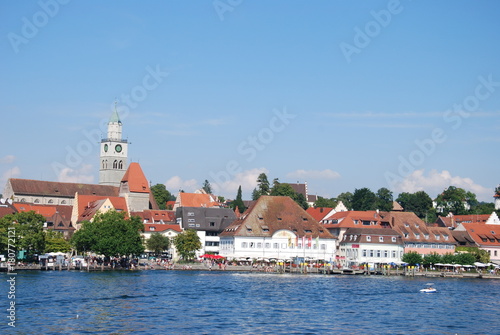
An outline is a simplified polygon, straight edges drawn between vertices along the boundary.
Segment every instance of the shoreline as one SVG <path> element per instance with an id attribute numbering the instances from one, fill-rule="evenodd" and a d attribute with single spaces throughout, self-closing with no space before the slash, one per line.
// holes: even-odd
<path id="1" fill-rule="evenodd" d="M 500 279 L 500 275 L 485 273 L 471 273 L 467 272 L 461 273 L 436 271 L 416 272 L 412 270 L 396 269 L 377 271 L 370 271 L 346 269 L 311 268 L 289 267 L 285 268 L 281 267 L 261 266 L 255 267 L 251 265 L 227 265 L 224 269 L 216 267 L 210 268 L 204 264 L 196 263 L 188 264 L 175 264 L 168 267 L 155 264 L 150 264 L 145 266 L 141 265 L 133 269 L 129 269 L 118 267 L 114 268 L 110 266 L 98 266 L 76 267 L 59 266 L 43 267 L 41 265 L 21 266 L 15 267 L 14 271 L 9 271 L 5 268 L 1 268 L 3 273 L 13 273 L 29 271 L 68 271 L 91 272 L 118 271 L 190 271 L 239 272 L 262 273 L 309 275 L 331 275 L 354 276 L 397 276 L 416 277 L 439 278 L 455 278 L 478 279 Z"/>

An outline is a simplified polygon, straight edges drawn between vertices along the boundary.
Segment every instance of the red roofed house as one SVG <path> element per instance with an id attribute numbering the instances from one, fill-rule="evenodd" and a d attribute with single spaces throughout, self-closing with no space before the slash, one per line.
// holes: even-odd
<path id="1" fill-rule="evenodd" d="M 92 221 L 94 217 L 97 213 L 104 213 L 110 210 L 114 210 L 118 212 L 125 212 L 128 217 L 128 210 L 126 200 L 124 197 L 108 197 L 104 196 L 82 195 L 76 194 L 72 213 L 71 220 L 76 227 L 76 229 L 79 229 L 83 221 Z"/>
<path id="2" fill-rule="evenodd" d="M 0 218 L 10 214 L 14 214 L 17 213 L 17 209 L 13 206 L 13 203 L 11 199 L 7 199 L 1 198 L 0 201 Z"/>
<path id="3" fill-rule="evenodd" d="M 376 268 L 384 264 L 400 264 L 404 251 L 404 247 L 402 239 L 398 232 L 389 228 L 384 229 L 372 228 L 348 228 L 339 242 L 339 255 L 340 263 L 345 267 L 359 266 L 364 263 L 368 263 L 368 268 Z"/>
<path id="4" fill-rule="evenodd" d="M 258 259 L 266 258 L 289 259 L 300 257 L 330 261 L 335 260 L 336 246 L 336 238 L 331 234 L 308 213 L 289 197 L 281 196 L 261 196 L 242 216 L 227 227 L 220 235 L 220 255 L 230 258 L 247 258 Z"/>
<path id="5" fill-rule="evenodd" d="M 44 225 L 44 229 L 53 230 L 57 232 L 61 232 L 65 238 L 70 238 L 74 232 L 76 230 L 71 221 L 72 211 L 73 206 L 59 205 L 43 205 L 24 203 L 14 203 L 13 205 L 17 210 L 19 212 L 27 212 L 32 211 L 45 217 L 46 221 Z"/>
<path id="6" fill-rule="evenodd" d="M 328 216 L 319 222 L 334 236 L 338 236 L 339 241 L 342 241 L 343 235 L 348 228 L 380 228 L 389 227 L 389 223 L 386 218 L 385 221 L 377 211 L 345 211 L 341 212 L 338 212 Z"/>
<path id="7" fill-rule="evenodd" d="M 456 231 L 466 231 L 479 247 L 489 253 L 491 262 L 498 264 L 500 264 L 500 221 L 496 213 L 494 211 L 485 222 L 469 222 L 464 221 L 459 224 L 455 230 Z"/>
<path id="8" fill-rule="evenodd" d="M 394 212 L 380 212 L 383 217 L 390 222 L 390 227 L 395 230 L 401 235 L 404 245 L 405 253 L 412 251 L 417 252 L 422 255 L 427 255 L 433 253 L 441 254 L 454 253 L 456 244 L 451 232 L 447 227 L 436 227 L 428 226 L 413 212 Z"/>
<path id="9" fill-rule="evenodd" d="M 218 208 L 222 207 L 218 200 L 214 195 L 205 193 L 190 193 L 180 192 L 177 197 L 174 205 L 173 210 L 175 210 L 179 207 L 191 207 Z"/>
<path id="10" fill-rule="evenodd" d="M 145 242 L 151 237 L 151 235 L 155 233 L 159 233 L 169 238 L 171 242 L 170 244 L 170 248 L 168 251 L 170 257 L 175 260 L 178 259 L 178 255 L 176 251 L 175 247 L 172 242 L 172 239 L 177 235 L 182 232 L 181 227 L 177 224 L 148 223 L 144 223 L 144 230 L 141 234 Z M 148 250 L 145 243 L 146 251 L 148 252 L 152 252 L 152 250 Z"/>

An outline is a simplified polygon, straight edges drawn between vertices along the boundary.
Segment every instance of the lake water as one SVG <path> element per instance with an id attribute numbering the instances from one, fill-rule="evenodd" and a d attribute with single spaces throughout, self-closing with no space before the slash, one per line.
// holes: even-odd
<path id="1" fill-rule="evenodd" d="M 127 271 L 103 272 L 51 271 L 19 272 L 16 276 L 16 328 L 8 327 L 7 310 L 9 306 L 7 274 L 1 274 L 0 308 L 3 312 L 0 333 L 32 334 L 285 334 L 499 334 L 498 318 L 500 313 L 500 280 L 432 278 L 439 293 L 433 294 L 418 293 L 430 279 L 416 278 L 371 276 L 346 276 L 194 271 L 156 271 L 137 272 Z"/>

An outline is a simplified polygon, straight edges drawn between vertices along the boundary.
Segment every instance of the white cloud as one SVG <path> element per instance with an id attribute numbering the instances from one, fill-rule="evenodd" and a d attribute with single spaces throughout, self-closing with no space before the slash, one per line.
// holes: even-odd
<path id="1" fill-rule="evenodd" d="M 2 173 L 2 174 L 0 177 L 0 181 L 1 185 L 0 186 L 3 186 L 5 182 L 6 183 L 9 178 L 16 178 L 20 176 L 21 175 L 21 171 L 19 167 L 16 166 L 16 167 L 11 168 Z"/>
<path id="2" fill-rule="evenodd" d="M 330 169 L 326 169 L 321 171 L 317 170 L 297 170 L 289 173 L 285 176 L 289 179 L 297 179 L 302 181 L 306 181 L 309 179 L 336 179 L 340 177 L 339 173 Z"/>
<path id="3" fill-rule="evenodd" d="M 394 191 L 399 193 L 404 192 L 412 193 L 423 190 L 433 198 L 450 186 L 455 186 L 474 193 L 479 201 L 484 201 L 491 202 L 492 198 L 493 190 L 475 183 L 471 178 L 456 176 L 452 176 L 450 172 L 446 170 L 440 172 L 436 170 L 431 170 L 426 177 L 424 169 L 416 170 L 400 182 L 396 183 Z"/>
<path id="4" fill-rule="evenodd" d="M 182 189 L 186 192 L 193 192 L 200 187 L 198 187 L 198 182 L 194 179 L 186 180 L 182 180 L 182 178 L 178 176 L 174 176 L 165 182 L 166 189 L 173 193 L 174 195 L 178 193 L 178 191 Z"/>
<path id="5" fill-rule="evenodd" d="M 93 173 L 95 168 L 90 164 L 85 164 L 79 169 L 75 170 L 68 167 L 61 169 L 56 179 L 60 182 L 83 183 L 90 184 L 94 183 L 94 177 Z"/>
<path id="6" fill-rule="evenodd" d="M 268 170 L 264 168 L 253 168 L 255 169 L 247 170 L 243 171 L 234 175 L 232 179 L 224 181 L 221 183 L 217 183 L 211 180 L 208 180 L 211 184 L 213 191 L 216 195 L 220 195 L 230 199 L 234 199 L 237 194 L 238 188 L 241 184 L 242 192 L 245 193 L 242 198 L 248 199 L 250 195 L 253 190 L 257 185 L 257 180 L 258 176 L 262 173 L 268 173 Z"/>
<path id="7" fill-rule="evenodd" d="M 12 155 L 6 155 L 8 156 L 1 157 L 0 160 L 0 164 L 9 164 L 14 162 L 16 157 Z"/>

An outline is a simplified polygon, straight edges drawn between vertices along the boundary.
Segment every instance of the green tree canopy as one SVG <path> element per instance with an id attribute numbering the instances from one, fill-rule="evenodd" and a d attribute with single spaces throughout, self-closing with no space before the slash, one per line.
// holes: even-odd
<path id="1" fill-rule="evenodd" d="M 409 265 L 414 266 L 418 264 L 422 264 L 423 260 L 422 256 L 418 253 L 414 251 L 410 251 L 410 252 L 405 253 L 402 258 L 402 261 L 409 264 Z"/>
<path id="2" fill-rule="evenodd" d="M 334 208 L 337 206 L 338 202 L 335 198 L 331 198 L 329 199 L 319 196 L 314 204 L 315 209 L 316 208 L 321 207 Z"/>
<path id="3" fill-rule="evenodd" d="M 454 186 L 450 186 L 439 195 L 436 199 L 437 207 L 442 209 L 441 213 L 446 216 L 450 211 L 455 215 L 466 215 L 470 213 L 474 213 L 475 207 L 479 204 L 474 193 L 465 190 Z M 469 209 L 465 206 L 467 205 Z"/>
<path id="4" fill-rule="evenodd" d="M 341 201 L 348 210 L 352 210 L 353 206 L 352 204 L 353 198 L 353 194 L 350 192 L 343 192 L 337 196 L 337 201 Z"/>
<path id="5" fill-rule="evenodd" d="M 376 198 L 375 207 L 381 211 L 391 211 L 393 207 L 393 192 L 388 189 L 384 187 L 385 188 L 381 188 L 377 191 Z"/>
<path id="6" fill-rule="evenodd" d="M 0 219 L 0 243 L 1 249 L 4 254 L 7 252 L 8 244 L 8 231 L 10 226 L 10 230 L 15 232 L 14 245 L 16 251 L 24 251 L 28 257 L 38 254 L 43 254 L 45 251 L 45 233 L 43 229 L 43 225 L 47 220 L 41 215 L 31 211 L 6 215 Z"/>
<path id="7" fill-rule="evenodd" d="M 163 210 L 167 209 L 165 204 L 169 201 L 175 200 L 175 197 L 167 190 L 165 185 L 163 184 L 157 184 L 151 187 L 151 191 L 155 200 L 157 203 L 159 208 Z"/>
<path id="8" fill-rule="evenodd" d="M 401 193 L 396 200 L 403 208 L 407 212 L 414 212 L 420 219 L 424 219 L 433 209 L 433 203 L 431 198 L 426 192 L 422 191 L 418 191 L 414 193 L 409 193 L 405 192 Z"/>
<path id="9" fill-rule="evenodd" d="M 375 194 L 370 189 L 366 188 L 362 188 L 360 189 L 355 189 L 352 199 L 352 209 L 356 211 L 360 211 L 375 210 L 376 208 L 376 204 L 377 198 Z"/>
<path id="10" fill-rule="evenodd" d="M 306 199 L 304 195 L 295 191 L 290 184 L 286 183 L 279 183 L 278 179 L 275 179 L 270 194 L 272 196 L 287 196 L 289 197 L 299 204 L 303 209 L 307 209 L 309 206 Z"/>
<path id="11" fill-rule="evenodd" d="M 198 235 L 196 231 L 189 229 L 175 236 L 173 241 L 174 245 L 182 260 L 187 261 L 194 259 L 196 250 L 201 249 L 202 245 Z"/>
<path id="12" fill-rule="evenodd" d="M 146 245 L 147 249 L 153 252 L 158 256 L 162 254 L 162 252 L 169 249 L 170 247 L 170 239 L 166 236 L 163 235 L 158 232 L 154 232 L 146 242 Z"/>
<path id="13" fill-rule="evenodd" d="M 62 233 L 60 232 L 56 232 L 52 230 L 49 230 L 45 232 L 45 236 L 46 244 L 45 252 L 49 253 L 50 252 L 61 252 L 65 253 L 71 251 L 71 244 L 64 238 Z"/>
<path id="14" fill-rule="evenodd" d="M 267 175 L 264 173 L 260 173 L 257 179 L 257 187 L 252 193 L 252 200 L 256 200 L 262 195 L 269 195 L 270 193 L 270 183 L 269 183 Z"/>
<path id="15" fill-rule="evenodd" d="M 116 257 L 141 254 L 144 250 L 140 233 L 143 229 L 143 225 L 139 217 L 133 217 L 127 220 L 122 212 L 109 211 L 105 213 L 97 213 L 92 222 L 84 222 L 79 230 L 74 233 L 71 242 L 78 251 L 90 251 L 110 257 Z"/>
<path id="16" fill-rule="evenodd" d="M 242 193 L 241 184 L 238 189 L 236 199 L 232 202 L 231 207 L 234 211 L 237 207 L 239 211 L 241 213 L 243 213 L 245 211 L 245 207 L 244 203 L 242 199 Z"/>

